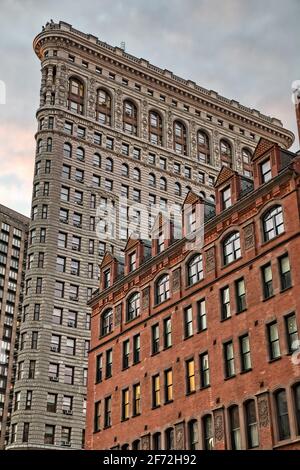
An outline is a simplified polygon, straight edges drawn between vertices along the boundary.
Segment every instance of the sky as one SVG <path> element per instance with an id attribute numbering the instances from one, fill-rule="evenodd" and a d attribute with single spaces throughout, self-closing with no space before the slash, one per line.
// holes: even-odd
<path id="1" fill-rule="evenodd" d="M 126 44 L 126 51 L 138 57 L 143 57 L 153 64 L 172 71 L 183 78 L 190 79 L 206 88 L 215 90 L 222 95 L 281 120 L 284 126 L 296 133 L 294 110 L 291 98 L 291 82 L 300 79 L 300 27 L 300 0 L 90 0 L 0 0 L 0 104 L 1 98 L 1 83 L 6 85 L 6 103 L 0 105 L 0 202 L 26 215 L 30 213 L 35 146 L 36 121 L 35 116 L 39 101 L 40 73 L 40 64 L 32 49 L 32 40 L 49 19 L 66 21 L 81 31 L 92 34 L 109 44 L 119 46 L 123 40 Z M 298 149 L 297 140 L 292 150 Z"/>

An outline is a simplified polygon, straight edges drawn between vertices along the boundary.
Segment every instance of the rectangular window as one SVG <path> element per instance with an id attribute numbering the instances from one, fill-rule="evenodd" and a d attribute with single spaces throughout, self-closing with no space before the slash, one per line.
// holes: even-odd
<path id="1" fill-rule="evenodd" d="M 135 384 L 133 387 L 133 416 L 136 416 L 140 414 L 141 412 L 141 389 L 140 384 Z"/>
<path id="2" fill-rule="evenodd" d="M 192 336 L 193 334 L 193 315 L 192 306 L 188 306 L 184 311 L 184 337 L 187 338 Z"/>
<path id="3" fill-rule="evenodd" d="M 73 385 L 74 383 L 74 367 L 72 366 L 65 366 L 65 372 L 64 379 L 64 383 L 67 384 Z"/>
<path id="4" fill-rule="evenodd" d="M 125 369 L 129 367 L 130 348 L 130 341 L 129 339 L 123 342 L 123 369 Z"/>
<path id="5" fill-rule="evenodd" d="M 23 428 L 23 432 L 22 441 L 24 443 L 28 443 L 29 437 L 29 429 L 30 423 L 28 422 L 24 422 Z"/>
<path id="6" fill-rule="evenodd" d="M 224 350 L 225 370 L 225 377 L 228 378 L 233 377 L 235 374 L 234 352 L 232 340 L 231 341 L 224 344 Z"/>
<path id="7" fill-rule="evenodd" d="M 50 425 L 46 424 L 45 426 L 44 443 L 47 444 L 53 445 L 54 444 L 55 436 L 55 427 L 54 425 Z"/>
<path id="8" fill-rule="evenodd" d="M 112 349 L 108 349 L 110 350 L 106 351 L 106 378 L 110 378 L 112 375 Z"/>
<path id="9" fill-rule="evenodd" d="M 268 336 L 269 346 L 269 352 L 270 360 L 272 360 L 280 357 L 281 355 L 280 348 L 279 335 L 277 322 L 276 321 L 267 325 Z"/>
<path id="10" fill-rule="evenodd" d="M 167 317 L 169 318 L 164 319 L 163 323 L 164 331 L 164 347 L 165 349 L 172 346 L 172 330 L 171 317 Z"/>
<path id="11" fill-rule="evenodd" d="M 97 401 L 94 406 L 94 432 L 96 432 L 100 431 L 101 413 L 101 401 Z"/>
<path id="12" fill-rule="evenodd" d="M 199 360 L 200 358 L 200 384 L 201 388 L 209 387 L 210 383 L 210 378 L 209 361 L 208 354 L 209 353 L 205 352 L 200 355 Z"/>
<path id="13" fill-rule="evenodd" d="M 205 299 L 203 299 L 197 302 L 197 318 L 198 330 L 199 332 L 205 330 L 207 327 L 207 323 L 206 306 Z"/>
<path id="14" fill-rule="evenodd" d="M 135 270 L 136 270 L 136 252 L 132 252 L 134 253 L 129 254 L 129 271 L 131 272 Z"/>
<path id="15" fill-rule="evenodd" d="M 281 290 L 284 290 L 292 286 L 291 277 L 291 273 L 289 260 L 289 256 L 287 254 L 279 258 L 279 268 L 280 278 Z"/>
<path id="16" fill-rule="evenodd" d="M 235 282 L 236 299 L 236 303 L 237 313 L 243 312 L 246 308 L 246 301 L 245 284 L 244 279 L 240 279 Z"/>
<path id="17" fill-rule="evenodd" d="M 273 288 L 272 271 L 271 264 L 268 264 L 262 267 L 263 294 L 265 299 L 267 299 L 273 296 Z"/>
<path id="18" fill-rule="evenodd" d="M 104 427 L 106 428 L 111 426 L 111 396 L 107 397 L 106 396 L 104 403 Z"/>
<path id="19" fill-rule="evenodd" d="M 244 335 L 239 338 L 240 349 L 241 365 L 241 370 L 244 372 L 251 370 L 251 360 L 250 347 L 250 343 L 248 334 Z"/>
<path id="20" fill-rule="evenodd" d="M 138 364 L 136 363 L 140 362 L 140 334 L 138 334 L 133 337 L 133 364 Z"/>
<path id="21" fill-rule="evenodd" d="M 32 390 L 27 390 L 26 394 L 25 409 L 25 410 L 29 410 L 31 409 L 32 401 Z"/>
<path id="22" fill-rule="evenodd" d="M 164 372 L 165 382 L 165 402 L 168 403 L 172 401 L 173 399 L 173 376 L 172 369 L 169 369 Z"/>
<path id="23" fill-rule="evenodd" d="M 229 185 L 228 187 L 224 189 L 221 193 L 222 201 L 222 209 L 225 210 L 231 206 L 232 205 L 231 194 L 231 188 Z"/>
<path id="24" fill-rule="evenodd" d="M 159 324 L 156 324 L 152 326 L 152 354 L 155 354 L 159 352 L 160 343 L 159 332 Z"/>
<path id="25" fill-rule="evenodd" d="M 221 320 L 224 320 L 231 317 L 230 300 L 230 295 L 229 286 L 225 286 L 227 287 L 222 288 L 220 292 L 221 296 Z"/>
<path id="26" fill-rule="evenodd" d="M 29 364 L 28 377 L 30 379 L 34 379 L 35 377 L 36 361 L 34 360 L 30 360 Z"/>
<path id="27" fill-rule="evenodd" d="M 46 410 L 48 412 L 56 413 L 57 409 L 57 394 L 52 393 L 48 393 L 47 395 Z"/>
<path id="28" fill-rule="evenodd" d="M 155 408 L 159 406 L 160 406 L 160 375 L 158 374 L 152 377 L 152 407 Z"/>
<path id="29" fill-rule="evenodd" d="M 271 163 L 270 159 L 266 159 L 260 166 L 261 170 L 261 177 L 262 183 L 264 183 L 268 182 L 272 178 L 271 167 Z"/>
<path id="30" fill-rule="evenodd" d="M 297 325 L 296 316 L 294 313 L 291 314 L 285 317 L 285 322 L 288 350 L 290 354 L 299 348 L 299 341 Z"/>
<path id="31" fill-rule="evenodd" d="M 129 418 L 129 388 L 122 390 L 122 420 L 125 420 Z"/>
<path id="32" fill-rule="evenodd" d="M 186 361 L 186 384 L 187 394 L 194 392 L 196 390 L 195 383 L 195 366 L 194 359 L 190 359 Z"/>
<path id="33" fill-rule="evenodd" d="M 96 357 L 96 383 L 98 383 L 102 381 L 103 367 L 103 355 L 101 354 Z"/>

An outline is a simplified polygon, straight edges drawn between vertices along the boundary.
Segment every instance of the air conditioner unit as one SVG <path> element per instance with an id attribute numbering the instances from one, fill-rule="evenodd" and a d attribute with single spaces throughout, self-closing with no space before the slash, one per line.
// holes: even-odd
<path id="1" fill-rule="evenodd" d="M 50 381 L 54 382 L 58 382 L 59 381 L 58 376 L 51 376 L 49 377 Z"/>
<path id="2" fill-rule="evenodd" d="M 78 273 L 79 272 L 75 269 L 71 269 L 71 274 L 73 275 L 77 275 Z"/>
<path id="3" fill-rule="evenodd" d="M 78 205 L 82 206 L 83 204 L 83 202 L 79 200 L 75 200 L 75 203 Z"/>
<path id="4" fill-rule="evenodd" d="M 73 321 L 68 321 L 68 327 L 75 327 L 75 322 Z"/>
<path id="5" fill-rule="evenodd" d="M 69 223 L 68 222 L 68 220 L 66 219 L 61 218 L 59 219 L 60 221 L 61 222 L 65 224 Z"/>
<path id="6" fill-rule="evenodd" d="M 69 409 L 63 409 L 63 414 L 68 415 L 73 415 L 73 411 Z"/>
<path id="7" fill-rule="evenodd" d="M 59 347 L 54 345 L 52 345 L 50 349 L 52 352 L 59 352 Z"/>
<path id="8" fill-rule="evenodd" d="M 73 245 L 72 248 L 73 251 L 79 251 L 79 247 L 77 245 Z"/>
<path id="9" fill-rule="evenodd" d="M 66 440 L 62 440 L 61 442 L 61 446 L 68 447 L 72 446 L 71 445 L 71 443 L 70 442 Z"/>
<path id="10" fill-rule="evenodd" d="M 69 296 L 70 300 L 74 301 L 78 301 L 78 297 L 76 296 L 71 295 Z"/>

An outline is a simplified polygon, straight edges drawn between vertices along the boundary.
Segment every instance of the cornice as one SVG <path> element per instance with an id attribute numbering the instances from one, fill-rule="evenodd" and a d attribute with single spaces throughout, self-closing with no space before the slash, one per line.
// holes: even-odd
<path id="1" fill-rule="evenodd" d="M 139 58 L 127 53 L 120 48 L 111 46 L 92 35 L 83 33 L 75 29 L 69 24 L 61 21 L 59 24 L 52 23 L 46 25 L 42 32 L 38 34 L 34 40 L 33 45 L 35 52 L 41 61 L 43 58 L 43 46 L 47 43 L 53 41 L 57 47 L 67 44 L 67 47 L 73 46 L 91 55 L 96 59 L 104 60 L 117 67 L 131 72 L 172 91 L 189 98 L 201 105 L 251 125 L 262 129 L 276 135 L 285 141 L 288 149 L 294 141 L 294 133 L 283 128 L 282 124 L 278 119 L 261 114 L 260 112 L 242 105 L 237 101 L 228 99 L 211 90 L 207 90 L 190 80 L 186 80 L 174 74 L 168 70 L 164 70 L 153 65 L 143 58 Z"/>

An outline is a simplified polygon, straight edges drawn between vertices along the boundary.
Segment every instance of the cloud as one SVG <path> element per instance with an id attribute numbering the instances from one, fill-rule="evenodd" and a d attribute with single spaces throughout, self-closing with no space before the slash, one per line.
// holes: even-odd
<path id="1" fill-rule="evenodd" d="M 118 46 L 124 40 L 128 52 L 139 57 L 143 57 L 159 67 L 171 70 L 178 75 L 195 81 L 200 85 L 268 114 L 279 118 L 287 128 L 296 131 L 294 112 L 291 100 L 291 82 L 300 78 L 299 65 L 300 36 L 299 32 L 300 0 L 225 0 L 113 0 L 85 0 L 84 4 L 77 0 L 42 0 L 1 0 L 0 80 L 4 80 L 7 88 L 7 105 L 0 105 L 0 127 L 1 131 L 0 150 L 1 176 L 10 174 L 11 184 L 1 182 L 0 193 L 0 202 L 12 204 L 16 210 L 27 210 L 30 205 L 34 146 L 33 137 L 36 128 L 35 113 L 38 106 L 40 79 L 40 65 L 32 49 L 32 40 L 51 17 L 55 21 L 64 20 L 80 30 L 94 34 L 104 41 Z M 18 164 L 10 173 L 3 173 L 8 151 Z M 23 196 L 15 195 L 15 188 L 21 185 L 15 182 L 21 176 Z M 7 136 L 17 136 L 11 141 Z M 17 169 L 24 168 L 24 173 Z"/>

